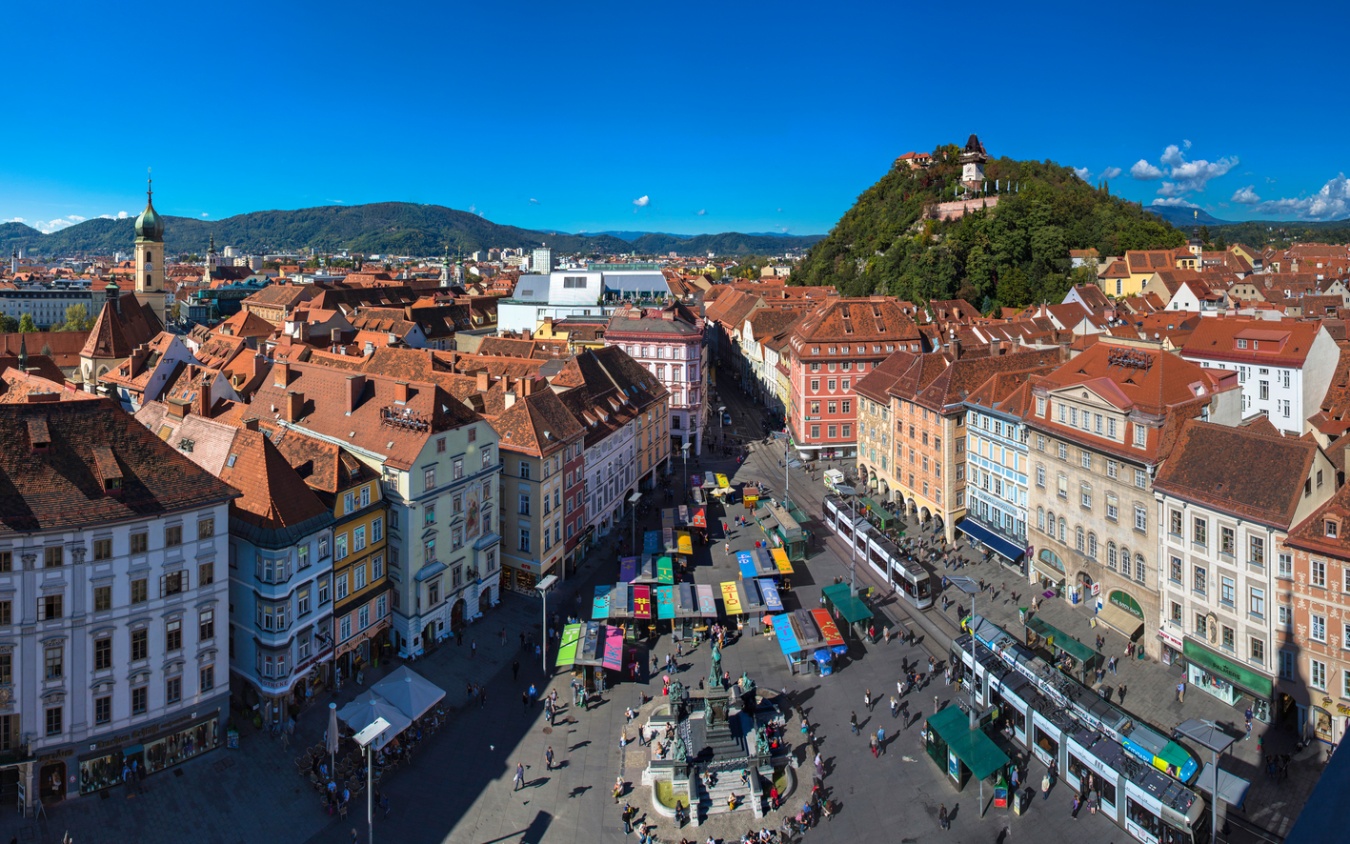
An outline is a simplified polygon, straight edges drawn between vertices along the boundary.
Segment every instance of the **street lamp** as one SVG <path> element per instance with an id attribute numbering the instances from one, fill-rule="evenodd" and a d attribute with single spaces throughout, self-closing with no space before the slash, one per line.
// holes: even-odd
<path id="1" fill-rule="evenodd" d="M 371 745 L 382 736 L 391 725 L 382 715 L 352 737 L 365 752 L 367 769 L 367 804 L 368 844 L 373 844 L 373 762 Z"/>
<path id="2" fill-rule="evenodd" d="M 686 440 L 681 447 L 683 462 L 684 477 L 682 485 L 686 487 L 686 492 L 682 502 L 686 504 L 689 502 L 690 494 L 689 488 L 690 478 L 687 469 L 688 454 L 692 444 L 690 441 Z"/>
<path id="3" fill-rule="evenodd" d="M 971 703 L 969 717 L 969 727 L 972 732 L 978 728 L 978 721 L 975 689 L 976 685 L 976 664 L 974 625 L 975 613 L 975 596 L 979 590 L 979 584 L 967 576 L 958 575 L 947 577 L 948 583 L 970 596 L 971 601 L 970 616 L 972 622 L 970 626 L 971 648 L 971 669 L 968 684 L 971 696 Z M 983 779 L 980 779 L 980 817 L 984 817 L 985 807 L 983 796 Z"/>
<path id="4" fill-rule="evenodd" d="M 1226 751 L 1235 742 L 1234 738 L 1212 721 L 1205 719 L 1189 719 L 1177 726 L 1175 731 L 1178 735 L 1183 736 L 1210 750 L 1212 755 L 1211 767 L 1213 780 L 1211 791 L 1211 840 L 1217 840 L 1217 810 L 1219 798 L 1220 773 L 1218 755 Z M 1203 791 L 1205 779 L 1203 773 L 1198 784 Z"/>
<path id="5" fill-rule="evenodd" d="M 850 502 L 851 526 L 850 531 L 851 535 L 850 544 L 850 595 L 856 595 L 856 534 L 858 527 L 856 517 L 856 488 L 846 484 L 836 484 L 835 490 L 841 494 L 848 496 Z"/>
<path id="6" fill-rule="evenodd" d="M 541 649 L 542 657 L 542 669 L 547 676 L 547 637 L 548 633 L 547 626 L 547 593 L 558 581 L 557 576 L 550 574 L 541 579 L 536 585 L 536 590 L 540 593 L 543 600 L 542 633 L 542 645 Z"/>
<path id="7" fill-rule="evenodd" d="M 630 548 L 635 554 L 636 550 L 635 526 L 636 514 L 636 506 L 640 501 L 642 496 L 641 492 L 635 491 L 627 498 L 627 502 L 630 508 L 630 527 L 631 531 Z"/>

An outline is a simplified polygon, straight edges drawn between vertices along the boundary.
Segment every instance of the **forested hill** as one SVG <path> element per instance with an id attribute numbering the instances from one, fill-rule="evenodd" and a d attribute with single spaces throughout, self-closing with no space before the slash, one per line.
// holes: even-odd
<path id="1" fill-rule="evenodd" d="M 959 146 L 935 149 L 931 166 L 923 170 L 893 169 L 864 193 L 827 236 L 813 247 L 791 278 L 795 284 L 836 286 L 846 295 L 890 294 L 918 302 L 962 297 L 987 313 L 997 306 L 1020 306 L 1039 301 L 1060 302 L 1071 284 L 1068 250 L 1095 247 L 1101 255 L 1120 255 L 1129 249 L 1172 248 L 1184 244 L 1186 235 L 1134 204 L 1111 196 L 1107 184 L 1095 187 L 1084 182 L 1070 169 L 1053 163 L 990 159 L 985 168 L 991 194 L 997 181 L 1005 188 L 996 208 L 969 214 L 956 221 L 943 222 L 930 218 L 936 203 L 950 200 L 960 179 Z M 1017 193 L 1006 193 L 1007 182 L 1019 185 Z M 1087 271 L 1079 271 L 1081 282 L 1088 279 Z"/>

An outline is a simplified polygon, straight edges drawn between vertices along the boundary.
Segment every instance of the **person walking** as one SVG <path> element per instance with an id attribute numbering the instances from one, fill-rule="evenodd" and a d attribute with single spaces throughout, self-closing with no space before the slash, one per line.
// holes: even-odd
<path id="1" fill-rule="evenodd" d="M 899 710 L 899 699 L 893 694 L 890 698 L 890 709 L 893 720 L 897 717 Z"/>
<path id="2" fill-rule="evenodd" d="M 553 769 L 554 761 L 554 751 L 550 744 L 547 749 L 545 754 L 546 762 L 546 770 L 550 771 Z"/>
<path id="3" fill-rule="evenodd" d="M 1050 774 L 1047 772 L 1043 777 L 1041 784 L 1041 790 L 1043 795 L 1043 799 L 1048 801 L 1050 790 L 1052 784 Z"/>
<path id="4" fill-rule="evenodd" d="M 514 784 L 513 791 L 517 791 L 524 787 L 524 773 L 525 771 L 523 763 L 518 762 L 513 780 Z"/>
<path id="5" fill-rule="evenodd" d="M 879 754 L 879 747 L 877 739 L 875 736 L 869 736 L 869 747 L 874 758 L 878 758 Z"/>
<path id="6" fill-rule="evenodd" d="M 871 691 L 868 688 L 865 692 L 865 706 L 868 712 L 872 711 L 873 700 Z"/>
<path id="7" fill-rule="evenodd" d="M 518 659 L 513 661 L 512 666 L 513 677 L 513 681 L 517 679 L 520 668 L 520 664 Z"/>
<path id="8" fill-rule="evenodd" d="M 1176 690 L 1177 696 L 1176 698 L 1178 703 L 1184 703 L 1185 681 L 1183 680 L 1177 684 Z"/>
<path id="9" fill-rule="evenodd" d="M 626 836 L 632 833 L 632 825 L 633 809 L 629 803 L 625 802 L 622 809 L 622 818 Z"/>
<path id="10" fill-rule="evenodd" d="M 854 735 L 860 735 L 859 728 L 856 712 L 851 712 L 849 720 L 851 731 Z"/>
<path id="11" fill-rule="evenodd" d="M 624 782 L 622 776 L 618 776 L 613 791 L 614 800 L 615 804 L 618 804 L 623 793 L 624 789 Z"/>
<path id="12" fill-rule="evenodd" d="M 876 734 L 877 743 L 880 751 L 884 753 L 885 732 L 883 727 L 879 727 Z"/>
<path id="13" fill-rule="evenodd" d="M 530 701 L 530 696 L 528 691 L 522 691 L 522 702 L 524 711 L 528 712 Z"/>
<path id="14" fill-rule="evenodd" d="M 941 803 L 938 815 L 940 829 L 945 830 L 949 830 L 949 813 L 945 805 Z"/>
<path id="15" fill-rule="evenodd" d="M 1073 797 L 1071 807 L 1071 817 L 1076 820 L 1081 806 L 1081 800 L 1080 795 L 1076 794 Z"/>
<path id="16" fill-rule="evenodd" d="M 477 648 L 476 639 L 471 641 L 471 659 L 476 658 L 476 650 Z"/>

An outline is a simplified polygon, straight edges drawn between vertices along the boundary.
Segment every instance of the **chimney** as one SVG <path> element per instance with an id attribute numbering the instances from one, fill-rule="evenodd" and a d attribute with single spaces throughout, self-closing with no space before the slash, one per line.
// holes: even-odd
<path id="1" fill-rule="evenodd" d="M 354 412 L 360 402 L 360 398 L 364 390 L 366 381 L 365 375 L 361 374 L 353 374 L 346 377 L 346 413 L 349 415 Z"/>
<path id="2" fill-rule="evenodd" d="M 408 382 L 400 381 L 395 383 L 395 389 L 394 393 L 395 403 L 404 404 L 408 403 L 410 392 L 410 386 Z"/>
<path id="3" fill-rule="evenodd" d="M 184 418 L 187 412 L 188 407 L 188 403 L 180 399 L 172 398 L 166 402 L 169 415 L 173 418 L 178 419 Z"/>
<path id="4" fill-rule="evenodd" d="M 953 359 L 955 360 L 960 358 L 961 354 L 961 343 L 956 330 L 951 328 L 949 336 L 949 345 L 952 351 Z"/>
<path id="5" fill-rule="evenodd" d="M 286 395 L 285 414 L 285 421 L 292 423 L 296 423 L 303 414 L 304 398 L 303 392 L 288 391 Z"/>
<path id="6" fill-rule="evenodd" d="M 527 397 L 531 395 L 533 391 L 534 379 L 531 377 L 522 378 L 521 389 L 522 387 L 522 396 Z"/>
<path id="7" fill-rule="evenodd" d="M 333 328 L 330 332 L 330 337 L 332 345 L 335 347 L 342 345 L 342 332 L 340 328 Z"/>
<path id="8" fill-rule="evenodd" d="M 489 388 L 489 373 L 485 370 L 476 373 L 476 390 L 479 392 L 486 392 Z"/>
<path id="9" fill-rule="evenodd" d="M 275 364 L 273 372 L 274 374 L 274 386 L 284 388 L 288 386 L 290 378 L 290 369 L 288 361 L 280 361 Z"/>
<path id="10" fill-rule="evenodd" d="M 207 377 L 202 380 L 197 396 L 196 405 L 194 411 L 196 414 L 205 418 L 210 418 L 213 404 L 212 397 L 212 383 L 211 378 Z"/>
<path id="11" fill-rule="evenodd" d="M 512 408 L 516 400 L 516 394 L 514 390 L 508 389 L 504 395 L 504 405 L 506 409 Z"/>
<path id="12" fill-rule="evenodd" d="M 244 420 L 243 425 L 244 430 L 257 432 L 259 429 L 259 418 L 255 417 Z"/>

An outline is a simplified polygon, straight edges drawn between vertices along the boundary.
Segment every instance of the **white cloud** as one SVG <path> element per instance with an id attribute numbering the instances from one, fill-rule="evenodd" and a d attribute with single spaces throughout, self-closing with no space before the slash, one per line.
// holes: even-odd
<path id="1" fill-rule="evenodd" d="M 1122 168 L 1111 166 L 1103 170 L 1099 177 L 1099 178 L 1108 180 L 1116 178 L 1122 174 Z"/>
<path id="2" fill-rule="evenodd" d="M 200 216 L 203 218 L 207 218 L 209 217 L 209 213 L 207 212 L 201 212 Z"/>
<path id="3" fill-rule="evenodd" d="M 126 210 L 122 210 L 117 213 L 117 219 L 127 219 L 130 217 L 129 212 L 125 211 Z"/>
<path id="4" fill-rule="evenodd" d="M 707 213 L 706 209 L 700 209 L 700 210 L 696 212 L 698 216 L 705 216 Z"/>
<path id="5" fill-rule="evenodd" d="M 1239 160 L 1236 156 L 1224 157 L 1212 162 L 1201 159 L 1193 161 L 1184 161 L 1173 167 L 1170 174 L 1178 183 L 1182 190 L 1203 191 L 1208 181 L 1225 175 L 1238 165 Z"/>
<path id="6" fill-rule="evenodd" d="M 1230 201 L 1245 205 L 1253 205 L 1260 202 L 1260 197 L 1254 192 L 1254 185 L 1249 185 L 1238 189 L 1232 196 Z"/>
<path id="7" fill-rule="evenodd" d="M 1161 163 L 1167 166 L 1172 167 L 1182 164 L 1185 160 L 1184 154 L 1179 146 L 1175 144 L 1171 144 L 1166 147 L 1160 158 Z"/>
<path id="8" fill-rule="evenodd" d="M 59 218 L 48 221 L 38 221 L 32 224 L 33 227 L 44 233 L 51 233 L 75 225 L 72 220 L 65 218 Z"/>
<path id="9" fill-rule="evenodd" d="M 1192 202 L 1181 197 L 1169 197 L 1165 198 L 1156 198 L 1151 201 L 1151 206 L 1170 207 L 1199 208 L 1199 206 Z"/>
<path id="10" fill-rule="evenodd" d="M 467 210 L 471 213 L 477 213 L 478 208 L 477 210 L 476 204 L 471 204 Z"/>
<path id="11" fill-rule="evenodd" d="M 71 214 L 73 215 L 68 215 L 67 219 L 71 220 L 74 223 L 84 222 L 86 218 L 82 216 Z"/>
<path id="12" fill-rule="evenodd" d="M 1078 177 L 1085 182 L 1089 180 L 1091 175 L 1089 169 L 1086 167 L 1076 167 L 1072 169 Z"/>
<path id="13" fill-rule="evenodd" d="M 327 200 L 331 203 L 338 204 L 345 204 L 345 201 L 341 199 L 333 199 L 331 198 Z"/>
<path id="14" fill-rule="evenodd" d="M 1350 181 L 1343 172 L 1330 180 L 1316 193 L 1309 197 L 1297 198 L 1286 198 L 1258 203 L 1257 210 L 1264 213 L 1293 216 L 1301 219 L 1314 220 L 1333 220 L 1345 218 L 1350 215 Z"/>
<path id="15" fill-rule="evenodd" d="M 26 223 L 25 218 L 15 216 L 6 221 L 12 223 Z"/>
<path id="16" fill-rule="evenodd" d="M 540 204 L 540 201 L 536 198 L 532 197 L 527 201 L 531 204 L 536 205 Z"/>
<path id="17" fill-rule="evenodd" d="M 643 207 L 647 207 L 650 203 L 650 198 L 648 195 L 644 195 L 632 201 L 632 204 L 640 208 Z"/>
<path id="18" fill-rule="evenodd" d="M 1188 150 L 1192 147 L 1192 142 L 1188 139 L 1183 139 L 1183 145 L 1184 149 Z"/>
<path id="19" fill-rule="evenodd" d="M 1138 180 L 1155 180 L 1163 177 L 1163 171 L 1159 168 L 1153 165 L 1144 159 L 1140 159 L 1131 167 L 1130 172 L 1133 177 Z"/>

